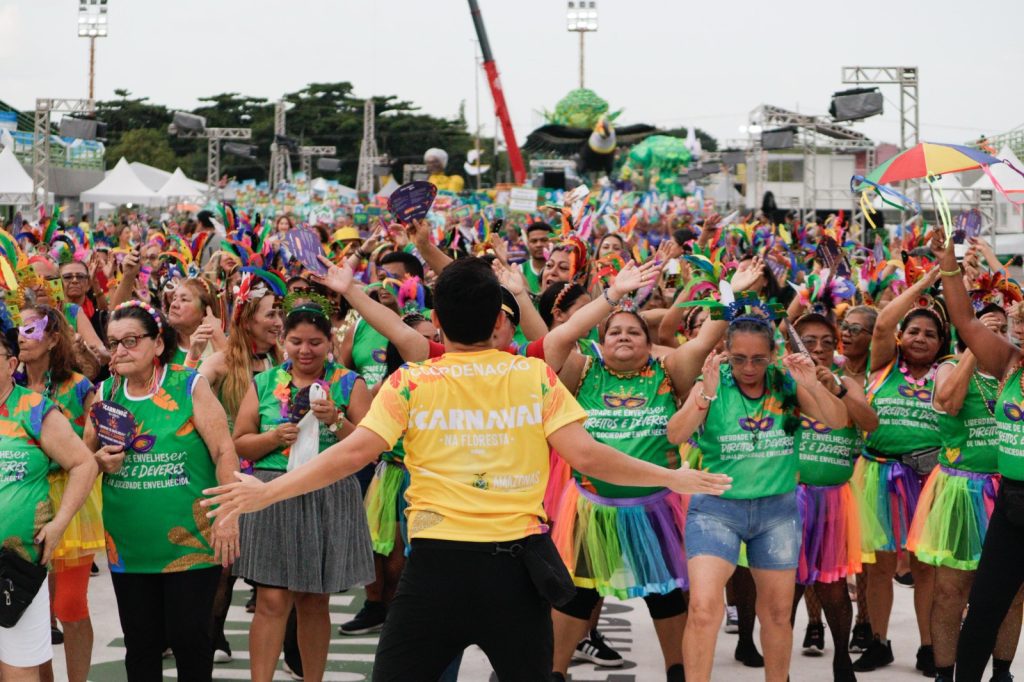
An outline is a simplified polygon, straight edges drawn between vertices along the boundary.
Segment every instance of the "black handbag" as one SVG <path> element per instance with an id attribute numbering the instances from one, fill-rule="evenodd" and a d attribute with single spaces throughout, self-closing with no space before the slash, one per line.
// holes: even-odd
<path id="1" fill-rule="evenodd" d="M 576 587 L 549 534 L 537 534 L 524 539 L 519 555 L 534 585 L 542 597 L 556 607 L 562 606 L 570 601 L 576 594 Z"/>
<path id="2" fill-rule="evenodd" d="M 27 560 L 14 552 L 5 548 L 0 550 L 0 627 L 11 628 L 15 626 L 34 599 L 47 576 L 47 570 L 45 566 Z"/>

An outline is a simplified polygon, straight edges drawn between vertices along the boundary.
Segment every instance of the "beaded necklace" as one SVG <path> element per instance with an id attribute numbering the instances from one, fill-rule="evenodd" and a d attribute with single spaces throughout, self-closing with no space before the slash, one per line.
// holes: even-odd
<path id="1" fill-rule="evenodd" d="M 923 388 L 929 381 L 933 380 L 937 370 L 938 364 L 934 362 L 926 374 L 919 379 L 913 377 L 907 364 L 901 358 L 899 365 L 899 370 L 903 377 L 904 381 L 913 386 L 919 388 Z"/>

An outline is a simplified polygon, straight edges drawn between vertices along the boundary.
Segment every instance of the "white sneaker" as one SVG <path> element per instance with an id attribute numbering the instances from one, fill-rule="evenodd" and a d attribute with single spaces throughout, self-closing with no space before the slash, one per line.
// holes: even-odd
<path id="1" fill-rule="evenodd" d="M 734 634 L 738 633 L 738 610 L 736 606 L 726 606 L 726 619 L 724 628 L 724 632 L 730 634 Z"/>
<path id="2" fill-rule="evenodd" d="M 166 659 L 168 658 L 172 658 L 173 656 L 173 652 L 171 648 L 168 648 L 163 651 L 162 657 Z"/>
<path id="3" fill-rule="evenodd" d="M 286 662 L 282 661 L 282 666 L 284 671 L 290 676 L 292 680 L 298 681 L 302 681 L 304 678 L 296 673 L 290 668 Z"/>
<path id="4" fill-rule="evenodd" d="M 223 664 L 232 662 L 233 660 L 232 654 L 228 651 L 223 649 L 217 649 L 214 653 L 213 660 L 215 664 Z"/>

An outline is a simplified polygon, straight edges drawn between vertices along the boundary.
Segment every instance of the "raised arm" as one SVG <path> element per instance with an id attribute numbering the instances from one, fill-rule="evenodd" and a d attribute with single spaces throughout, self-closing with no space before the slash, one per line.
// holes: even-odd
<path id="1" fill-rule="evenodd" d="M 424 219 L 419 220 L 413 220 L 411 225 L 407 229 L 417 249 L 424 260 L 436 274 L 440 274 L 447 265 L 454 261 L 431 242 L 429 223 Z"/>
<path id="2" fill-rule="evenodd" d="M 314 277 L 315 280 L 332 290 L 342 295 L 362 317 L 364 321 L 393 343 L 403 359 L 409 362 L 417 362 L 427 359 L 429 352 L 429 344 L 425 338 L 411 327 L 405 324 L 398 314 L 386 306 L 372 299 L 358 286 L 353 286 L 354 270 L 347 264 L 340 268 L 321 256 L 321 261 L 328 266 L 328 273 L 322 277 Z"/>
<path id="3" fill-rule="evenodd" d="M 513 294 L 519 307 L 520 317 L 519 326 L 527 340 L 532 341 L 542 338 L 549 332 L 546 325 L 530 299 L 525 279 L 520 269 L 508 265 L 497 258 L 492 263 L 492 268 L 502 285 Z"/>
<path id="4" fill-rule="evenodd" d="M 871 364 L 870 371 L 876 371 L 888 365 L 895 358 L 897 341 L 896 336 L 898 325 L 905 315 L 910 311 L 918 297 L 934 284 L 939 275 L 940 265 L 931 269 L 914 284 L 908 287 L 879 312 L 873 332 L 871 346 Z"/>
<path id="5" fill-rule="evenodd" d="M 650 284 L 655 281 L 658 275 L 659 266 L 652 261 L 639 266 L 632 262 L 625 265 L 607 290 L 607 296 L 600 295 L 578 310 L 565 322 L 547 334 L 544 339 L 545 362 L 558 373 L 569 356 L 574 350 L 577 341 L 585 336 L 606 317 L 611 313 L 617 303 L 630 293 Z"/>
<path id="6" fill-rule="evenodd" d="M 721 364 L 727 358 L 725 353 L 710 353 L 704 363 L 702 370 L 702 379 L 693 386 L 684 404 L 670 419 L 667 426 L 667 435 L 670 442 L 677 445 L 684 443 L 703 425 L 712 401 L 718 397 Z"/>
<path id="7" fill-rule="evenodd" d="M 935 388 L 933 396 L 933 408 L 938 412 L 956 416 L 961 410 L 969 388 L 971 379 L 977 367 L 976 358 L 969 349 L 962 354 L 957 364 L 946 362 L 939 366 L 935 379 Z"/>
<path id="8" fill-rule="evenodd" d="M 943 287 L 943 294 L 951 321 L 960 336 L 971 350 L 977 359 L 982 371 L 999 378 L 1004 377 L 1006 373 L 1021 357 L 1020 351 L 1010 343 L 1009 339 L 994 332 L 975 316 L 954 255 L 952 245 L 947 245 L 943 232 L 937 229 L 931 232 L 929 237 L 931 249 L 938 259 L 939 264 L 936 269 L 942 273 Z"/>

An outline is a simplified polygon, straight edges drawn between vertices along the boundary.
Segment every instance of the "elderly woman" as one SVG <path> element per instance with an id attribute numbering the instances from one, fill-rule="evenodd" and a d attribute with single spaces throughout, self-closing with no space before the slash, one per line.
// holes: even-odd
<path id="1" fill-rule="evenodd" d="M 163 651 L 169 646 L 174 653 L 178 678 L 203 682 L 211 679 L 213 654 L 209 631 L 212 602 L 221 571 L 219 564 L 232 562 L 238 553 L 238 527 L 231 523 L 214 531 L 197 503 L 203 489 L 217 481 L 228 481 L 239 465 L 228 430 L 225 413 L 206 381 L 194 371 L 170 364 L 174 351 L 174 332 L 161 313 L 142 301 L 128 301 L 113 311 L 107 331 L 113 376 L 101 385 L 99 399 L 115 403 L 131 413 L 135 426 L 124 445 L 102 444 L 91 419 L 86 429 L 86 442 L 94 449 L 103 473 L 103 514 L 107 540 L 107 556 L 126 647 L 125 666 L 129 680 L 161 680 Z"/>
<path id="2" fill-rule="evenodd" d="M 27 562 L 45 564 L 49 562 L 66 529 L 86 499 L 97 473 L 97 467 L 89 451 L 75 433 L 67 419 L 50 399 L 14 383 L 14 372 L 17 366 L 17 350 L 11 342 L 0 335 L 0 452 L 4 453 L 0 466 L 0 532 L 4 553 L 0 557 L 0 565 Z M 52 659 L 48 587 L 44 578 L 31 601 L 12 627 L 0 628 L 0 679 L 8 682 L 38 680 L 38 667 Z M 48 474 L 52 461 L 68 472 L 67 484 L 56 514 L 49 499 Z"/>

